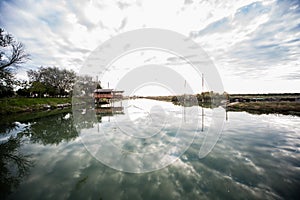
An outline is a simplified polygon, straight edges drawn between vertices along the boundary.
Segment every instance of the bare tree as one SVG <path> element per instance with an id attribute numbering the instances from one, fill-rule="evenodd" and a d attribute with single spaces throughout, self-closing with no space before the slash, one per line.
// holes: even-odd
<path id="1" fill-rule="evenodd" d="M 17 68 L 19 64 L 21 64 L 25 62 L 29 59 L 29 54 L 25 53 L 25 48 L 23 44 L 14 40 L 13 36 L 12 35 L 5 32 L 4 29 L 0 28 L 0 97 L 11 96 L 12 96 L 14 92 L 13 93 L 14 77 L 12 71 Z"/>
<path id="2" fill-rule="evenodd" d="M 15 67 L 19 64 L 21 64 L 25 62 L 29 59 L 29 54 L 26 53 L 24 45 L 20 42 L 15 41 L 11 35 L 7 33 L 5 33 L 4 29 L 0 28 L 0 45 L 1 49 L 0 56 L 0 70 L 3 70 L 11 66 Z M 10 47 L 11 51 L 9 54 L 7 51 L 8 47 L 9 49 Z"/>
<path id="3" fill-rule="evenodd" d="M 25 62 L 29 59 L 29 54 L 26 54 L 24 50 L 24 45 L 22 43 L 18 42 L 13 42 L 15 43 L 11 44 L 12 49 L 11 54 L 9 57 L 7 57 L 8 60 L 4 62 L 1 62 L 0 70 L 2 70 L 6 68 L 6 67 L 13 66 L 13 65 L 16 66 Z"/>

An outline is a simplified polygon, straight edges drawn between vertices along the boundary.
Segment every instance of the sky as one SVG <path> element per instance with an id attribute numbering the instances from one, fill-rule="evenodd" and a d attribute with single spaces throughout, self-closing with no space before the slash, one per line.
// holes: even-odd
<path id="1" fill-rule="evenodd" d="M 219 73 L 223 83 L 224 90 L 230 93 L 263 93 L 286 92 L 300 92 L 300 2 L 296 0 L 265 0 L 261 1 L 245 0 L 211 0 L 207 1 L 185 0 L 119 0 L 115 1 L 107 0 L 96 1 L 78 0 L 74 1 L 68 0 L 1 0 L 0 5 L 0 26 L 13 35 L 26 46 L 26 50 L 31 56 L 31 60 L 22 66 L 17 72 L 17 78 L 25 78 L 27 69 L 36 69 L 41 66 L 56 66 L 61 68 L 72 69 L 79 72 L 85 61 L 94 49 L 106 41 L 122 33 L 143 28 L 155 28 L 171 30 L 190 38 L 202 48 L 213 62 Z M 103 82 L 110 81 L 110 87 L 115 87 L 120 79 L 127 72 L 118 72 L 117 64 L 109 71 L 110 75 Z M 200 91 L 201 77 L 193 77 L 193 73 L 186 70 L 185 77 L 196 90 Z M 143 58 L 150 62 L 156 60 L 159 54 L 146 53 Z M 123 61 L 128 70 L 137 64 Z"/>

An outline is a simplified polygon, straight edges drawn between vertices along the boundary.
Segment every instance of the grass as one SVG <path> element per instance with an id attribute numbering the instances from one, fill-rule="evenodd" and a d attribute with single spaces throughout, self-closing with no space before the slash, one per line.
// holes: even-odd
<path id="1" fill-rule="evenodd" d="M 283 101 L 279 102 L 245 102 L 231 103 L 227 105 L 227 110 L 234 111 L 247 111 L 247 112 L 259 114 L 264 113 L 268 114 L 269 113 L 288 114 L 300 116 L 300 102 L 292 102 Z"/>
<path id="2" fill-rule="evenodd" d="M 3 114 L 24 112 L 28 111 L 28 112 L 48 109 L 47 105 L 48 107 L 49 105 L 51 109 L 56 108 L 57 108 L 58 104 L 63 104 L 70 103 L 71 105 L 71 98 L 1 98 L 0 101 L 0 113 Z"/>

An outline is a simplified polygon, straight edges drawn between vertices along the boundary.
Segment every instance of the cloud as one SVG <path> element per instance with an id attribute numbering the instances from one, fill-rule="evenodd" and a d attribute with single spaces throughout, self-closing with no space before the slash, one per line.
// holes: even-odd
<path id="1" fill-rule="evenodd" d="M 124 18 L 121 22 L 120 28 L 119 26 L 117 30 L 118 31 L 119 31 L 123 29 L 124 29 L 125 25 L 126 27 L 127 22 L 127 18 Z"/>
<path id="2" fill-rule="evenodd" d="M 106 18 L 99 14 L 106 12 L 107 7 L 106 2 L 94 2 L 78 1 L 74 2 L 68 1 L 62 3 L 59 1 L 38 1 L 40 2 L 13 0 L 15 1 L 2 1 L 0 4 L 0 25 L 15 36 L 20 41 L 25 44 L 27 52 L 31 55 L 32 61 L 30 64 L 36 67 L 42 65 L 46 66 L 53 65 L 64 68 L 71 68 L 78 70 L 84 60 L 90 52 L 98 46 L 100 42 L 109 38 L 112 30 L 117 28 L 122 29 L 126 24 L 126 18 L 114 20 L 111 24 L 106 15 Z M 113 23 L 115 27 L 110 27 Z M 110 25 L 109 29 L 106 24 Z M 119 16 L 117 12 L 115 16 Z"/>
<path id="3" fill-rule="evenodd" d="M 118 1 L 117 3 L 118 7 L 122 10 L 125 9 L 130 6 L 130 4 L 126 2 Z"/>
<path id="4" fill-rule="evenodd" d="M 279 2 L 269 11 L 269 16 L 267 21 L 259 26 L 250 36 L 250 37 L 242 42 L 238 43 L 235 47 L 240 46 L 234 51 L 232 51 L 232 55 L 236 55 L 240 58 L 252 61 L 270 65 L 277 63 L 286 59 L 290 60 L 294 60 L 294 54 L 291 50 L 295 48 L 299 53 L 299 39 L 298 41 L 299 34 L 291 30 L 297 28 L 299 22 L 300 12 L 289 12 L 289 6 Z"/>
<path id="5" fill-rule="evenodd" d="M 185 4 L 192 4 L 193 2 L 193 0 L 185 0 L 184 3 Z"/>
<path id="6" fill-rule="evenodd" d="M 290 73 L 287 74 L 283 76 L 280 76 L 280 78 L 288 80 L 300 80 L 300 70 Z M 298 66 L 299 68 L 299 65 Z"/>
<path id="7" fill-rule="evenodd" d="M 79 70 L 87 56 L 99 45 L 110 38 L 120 33 L 145 27 L 169 29 L 190 37 L 205 50 L 214 62 L 225 81 L 224 85 L 231 85 L 228 90 L 239 90 L 237 85 L 234 89 L 234 84 L 227 82 L 231 79 L 242 78 L 250 80 L 259 78 L 278 79 L 285 80 L 294 77 L 289 75 L 298 73 L 297 68 L 299 62 L 300 32 L 300 9 L 299 2 L 295 0 L 285 1 L 268 0 L 264 1 L 249 0 L 227 1 L 194 1 L 190 0 L 152 1 L 121 0 L 116 2 L 106 1 L 58 1 L 48 1 L 44 0 L 36 2 L 32 0 L 24 1 L 18 0 L 0 1 L 0 25 L 26 45 L 27 52 L 31 54 L 32 60 L 23 68 L 35 68 L 42 65 L 46 66 L 53 65 L 64 68 Z M 270 89 L 266 86 L 265 91 Z M 240 91 L 244 88 L 240 86 Z"/>
<path id="8" fill-rule="evenodd" d="M 267 4 L 263 2 L 255 2 L 237 9 L 235 13 L 231 15 L 211 23 L 199 31 L 190 33 L 190 36 L 201 43 L 203 47 L 209 54 L 213 56 L 217 64 L 224 67 L 223 71 L 228 71 L 225 73 L 237 76 L 251 79 L 264 77 L 265 75 L 270 76 L 286 76 L 289 70 L 282 73 L 282 70 L 275 71 L 279 66 L 290 69 L 294 68 L 294 60 L 299 62 L 298 55 L 300 50 L 299 33 L 300 14 L 298 5 L 296 1 L 284 2 L 279 1 Z"/>

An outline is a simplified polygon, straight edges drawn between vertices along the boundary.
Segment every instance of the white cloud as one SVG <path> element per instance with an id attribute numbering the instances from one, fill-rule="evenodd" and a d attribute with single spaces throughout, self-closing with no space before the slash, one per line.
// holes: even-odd
<path id="1" fill-rule="evenodd" d="M 157 1 L 123 0 L 114 2 L 108 1 L 41 1 L 35 2 L 31 0 L 25 2 L 20 0 L 2 1 L 0 5 L 0 25 L 24 43 L 32 57 L 31 61 L 19 72 L 24 75 L 25 70 L 43 65 L 53 65 L 78 71 L 91 51 L 103 42 L 119 33 L 145 27 L 169 29 L 191 37 L 198 42 L 214 61 L 224 81 L 225 89 L 230 92 L 255 92 L 257 88 L 256 83 L 259 78 L 260 84 L 259 88 L 264 92 L 270 92 L 276 90 L 267 81 L 279 82 L 282 87 L 278 87 L 278 92 L 299 91 L 299 48 L 300 10 L 298 1 L 256 1 L 252 0 L 228 1 L 190 1 L 175 0 Z M 237 85 L 235 81 L 241 81 Z M 292 84 L 293 88 L 287 87 Z"/>
<path id="2" fill-rule="evenodd" d="M 299 12 L 287 12 L 290 5 L 285 2 L 270 2 L 269 4 L 256 2 L 241 8 L 235 12 L 235 14 L 213 23 L 198 32 L 192 32 L 191 36 L 201 43 L 206 51 L 211 55 L 221 74 L 224 81 L 225 89 L 228 88 L 230 92 L 250 92 L 254 93 L 259 92 L 299 92 L 299 80 L 297 75 L 300 59 L 295 55 L 299 54 L 299 27 Z M 290 78 L 290 80 L 283 80 L 283 78 Z"/>

